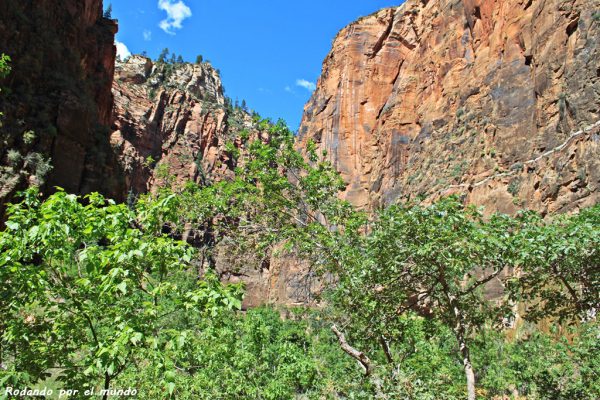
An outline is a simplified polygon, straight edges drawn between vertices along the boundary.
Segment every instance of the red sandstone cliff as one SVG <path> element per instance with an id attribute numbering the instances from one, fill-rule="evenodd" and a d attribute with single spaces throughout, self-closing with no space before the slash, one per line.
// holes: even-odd
<path id="1" fill-rule="evenodd" d="M 421 195 L 431 198 L 454 192 L 466 193 L 467 201 L 488 206 L 488 210 L 512 212 L 521 207 L 533 208 L 546 212 L 566 211 L 595 203 L 600 199 L 600 137 L 598 127 L 581 131 L 600 120 L 600 19 L 595 13 L 600 6 L 600 0 L 437 0 L 425 1 L 409 0 L 403 6 L 384 10 L 359 20 L 341 31 L 323 65 L 323 72 L 314 94 L 306 106 L 300 132 L 299 147 L 312 140 L 325 150 L 348 184 L 344 196 L 356 205 L 366 207 L 392 203 L 400 198 Z"/>
<path id="2" fill-rule="evenodd" d="M 154 63 L 146 57 L 133 56 L 124 62 L 117 62 L 113 92 L 115 100 L 113 130 L 111 137 L 113 148 L 125 173 L 126 190 L 132 194 L 145 193 L 165 183 L 165 179 L 171 179 L 169 183 L 178 186 L 190 181 L 202 184 L 209 180 L 223 179 L 232 176 L 236 161 L 230 152 L 232 146 L 241 153 L 246 151 L 242 135 L 268 140 L 268 134 L 259 130 L 256 123 L 248 112 L 228 104 L 218 72 L 210 64 L 170 63 Z M 249 255 L 241 269 L 231 266 L 240 264 L 239 259 L 232 259 L 231 251 L 224 245 L 219 245 L 215 252 L 216 269 L 224 281 L 233 282 L 243 281 L 247 288 L 243 307 L 251 307 L 266 303 L 299 304 L 309 301 L 310 284 L 304 267 L 296 260 L 275 258 L 266 263 Z M 201 241 L 207 238 L 196 238 Z"/>
<path id="3" fill-rule="evenodd" d="M 240 110 L 227 110 L 222 84 L 218 72 L 209 64 L 180 64 L 158 63 L 154 65 L 150 59 L 140 56 L 134 56 L 122 63 L 118 62 L 116 76 L 113 86 L 115 101 L 113 130 L 111 141 L 124 170 L 127 190 L 136 193 L 144 193 L 163 180 L 166 174 L 173 175 L 178 184 L 193 181 L 201 182 L 210 175 L 225 175 L 231 173 L 230 162 L 225 146 L 229 139 L 233 141 L 238 130 L 251 128 L 251 117 Z"/>
<path id="4" fill-rule="evenodd" d="M 97 190 L 118 199 L 123 190 L 120 182 L 121 174 L 109 144 L 109 128 L 112 106 L 111 84 L 113 78 L 115 54 L 114 36 L 117 31 L 117 22 L 102 17 L 102 0 L 45 0 L 35 1 L 3 0 L 0 9 L 0 52 L 8 54 L 12 59 L 12 74 L 1 84 L 5 89 L 0 95 L 0 111 L 4 112 L 3 127 L 0 136 L 0 211 L 16 190 L 24 189 L 28 183 L 46 181 L 46 187 L 61 186 L 70 192 L 83 193 Z"/>

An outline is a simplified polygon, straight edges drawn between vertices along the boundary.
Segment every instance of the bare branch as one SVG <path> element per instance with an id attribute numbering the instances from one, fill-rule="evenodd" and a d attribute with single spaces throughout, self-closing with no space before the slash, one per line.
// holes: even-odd
<path id="1" fill-rule="evenodd" d="M 371 364 L 371 360 L 362 352 L 349 345 L 345 338 L 344 333 L 340 332 L 336 325 L 333 325 L 331 328 L 337 338 L 341 348 L 345 352 L 353 358 L 356 359 L 363 368 L 365 372 L 365 376 L 369 376 L 371 372 L 372 368 Z"/>

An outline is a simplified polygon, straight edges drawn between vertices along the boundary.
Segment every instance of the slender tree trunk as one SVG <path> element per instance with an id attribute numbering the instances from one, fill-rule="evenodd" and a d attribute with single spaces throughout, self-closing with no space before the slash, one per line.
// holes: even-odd
<path id="1" fill-rule="evenodd" d="M 108 400 L 110 384 L 111 379 L 109 374 L 105 372 L 105 378 L 104 387 L 103 400 Z"/>
<path id="2" fill-rule="evenodd" d="M 469 347 L 466 342 L 466 329 L 461 312 L 455 299 L 451 296 L 449 296 L 452 304 L 456 322 L 455 329 L 455 335 L 459 344 L 460 351 L 463 361 L 463 366 L 466 378 L 468 396 L 468 400 L 476 400 L 475 381 L 475 374 L 471 363 Z"/>
<path id="3" fill-rule="evenodd" d="M 469 349 L 466 340 L 466 332 L 467 334 L 466 324 L 461 310 L 459 306 L 460 302 L 455 295 L 453 295 L 443 273 L 443 270 L 440 270 L 440 281 L 444 289 L 444 293 L 448 301 L 448 305 L 453 312 L 455 325 L 454 330 L 455 336 L 459 344 L 461 354 L 463 361 L 463 366 L 467 383 L 468 400 L 476 400 L 475 374 L 471 362 Z"/>
<path id="4" fill-rule="evenodd" d="M 459 344 L 460 351 L 463 361 L 463 366 L 466 378 L 468 396 L 468 400 L 476 400 L 475 374 L 471 363 L 469 347 L 466 342 L 466 330 L 462 314 L 455 299 L 451 296 L 449 296 L 452 304 L 456 322 L 455 329 L 455 335 Z"/>
<path id="5" fill-rule="evenodd" d="M 463 366 L 466 378 L 467 384 L 468 400 L 476 400 L 475 381 L 475 376 L 473 368 L 471 362 L 469 349 L 465 341 L 464 335 L 462 331 L 459 333 L 457 333 L 457 337 L 459 344 L 461 353 L 463 360 Z"/>
<path id="6" fill-rule="evenodd" d="M 379 341 L 381 345 L 387 360 L 389 364 L 393 364 L 394 362 L 389 345 L 387 341 L 384 336 L 380 335 L 379 337 Z"/>
<path id="7" fill-rule="evenodd" d="M 357 361 L 364 368 L 365 376 L 369 376 L 372 371 L 371 361 L 366 354 L 348 344 L 346 340 L 345 336 L 334 324 L 331 328 L 337 338 L 341 348 L 345 352 Z"/>
<path id="8" fill-rule="evenodd" d="M 331 328 L 337 338 L 341 348 L 345 352 L 357 361 L 363 368 L 365 373 L 365 377 L 368 377 L 374 385 L 376 394 L 375 399 L 387 400 L 389 398 L 383 391 L 382 386 L 383 382 L 379 377 L 371 375 L 374 367 L 371 361 L 367 355 L 361 351 L 353 347 L 347 342 L 344 334 L 334 325 Z"/>

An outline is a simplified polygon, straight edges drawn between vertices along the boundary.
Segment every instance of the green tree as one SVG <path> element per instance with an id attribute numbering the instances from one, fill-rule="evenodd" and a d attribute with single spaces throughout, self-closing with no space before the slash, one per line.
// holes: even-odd
<path id="1" fill-rule="evenodd" d="M 328 163 L 321 162 L 311 166 L 295 149 L 294 135 L 282 121 L 274 124 L 267 120 L 256 122 L 256 129 L 270 140 L 255 139 L 245 144 L 243 155 L 235 168 L 235 178 L 215 182 L 202 188 L 192 183 L 178 191 L 177 221 L 171 224 L 170 229 L 201 249 L 205 263 L 211 268 L 215 265 L 213 253 L 219 244 L 228 245 L 232 270 L 245 262 L 250 262 L 249 254 L 254 261 L 265 260 L 275 248 L 290 239 L 311 236 L 305 229 L 311 221 L 318 221 L 317 213 L 336 218 L 335 213 L 350 210 L 349 204 L 338 201 L 336 196 L 343 184 L 339 176 Z M 228 148 L 236 158 L 242 155 L 231 142 Z M 152 195 L 159 198 L 165 194 L 159 191 Z M 203 266 L 198 267 L 201 275 Z"/>
<path id="2" fill-rule="evenodd" d="M 164 48 L 159 55 L 157 59 L 157 62 L 161 63 L 165 63 L 168 55 L 169 55 L 169 50 L 168 48 Z"/>
<path id="3" fill-rule="evenodd" d="M 140 202 L 135 210 L 108 200 L 97 194 L 88 195 L 83 199 L 60 191 L 41 203 L 35 190 L 28 190 L 22 203 L 10 206 L 6 231 L 0 233 L 0 279 L 3 283 L 1 290 L 0 357 L 6 368 L 0 379 L 3 386 L 28 387 L 47 377 L 50 371 L 57 368 L 61 371 L 58 380 L 68 387 L 110 389 L 112 381 L 128 368 L 149 361 L 162 371 L 163 379 L 159 382 L 166 392 L 174 392 L 174 383 L 168 379 L 173 364 L 164 356 L 169 348 L 179 345 L 184 341 L 189 325 L 170 326 L 169 321 L 183 314 L 214 315 L 223 309 L 240 308 L 241 291 L 239 286 L 223 287 L 212 274 L 205 275 L 201 280 L 189 274 L 193 253 L 191 248 L 162 234 L 162 228 L 172 214 L 172 201 L 176 196 L 165 196 L 158 202 Z M 144 354 L 145 359 L 138 358 L 138 354 Z"/>
<path id="4" fill-rule="evenodd" d="M 112 4 L 109 4 L 105 10 L 104 9 L 103 17 L 107 19 L 112 19 Z"/>
<path id="5" fill-rule="evenodd" d="M 395 205 L 382 212 L 368 228 L 369 234 L 363 237 L 354 233 L 343 241 L 337 240 L 332 269 L 340 278 L 340 287 L 333 299 L 353 319 L 352 324 L 370 338 L 380 341 L 383 351 L 389 352 L 387 341 L 393 340 L 401 329 L 397 326 L 398 316 L 415 311 L 434 319 L 451 329 L 457 342 L 466 378 L 469 399 L 475 399 L 475 374 L 470 355 L 470 338 L 490 320 L 501 321 L 504 310 L 495 308 L 483 295 L 484 285 L 498 276 L 507 267 L 513 264 L 511 232 L 515 226 L 514 220 L 497 214 L 485 221 L 479 211 L 472 207 L 464 207 L 456 198 L 448 198 L 428 207 L 413 205 Z"/>
<path id="6" fill-rule="evenodd" d="M 250 309 L 244 314 L 226 313 L 215 318 L 199 319 L 197 331 L 189 335 L 183 348 L 171 348 L 169 357 L 177 362 L 176 374 L 173 378 L 176 383 L 175 395 L 179 399 L 276 399 L 285 400 L 301 396 L 308 398 L 319 398 L 331 388 L 342 388 L 344 383 L 360 377 L 354 371 L 350 359 L 346 359 L 333 340 L 330 333 L 307 318 L 284 321 L 276 310 L 266 308 Z M 119 378 L 119 386 L 124 387 L 138 387 L 146 398 L 162 398 L 161 390 L 152 383 L 161 378 L 150 364 L 139 370 L 130 370 Z M 342 376 L 334 377 L 338 370 Z M 345 369 L 346 377 L 341 374 Z"/>
<path id="7" fill-rule="evenodd" d="M 10 62 L 11 62 L 11 58 L 7 55 L 3 53 L 1 54 L 0 55 L 0 79 L 4 79 L 8 77 L 11 71 Z M 3 115 L 0 111 L 0 117 Z M 0 88 L 0 93 L 2 90 L 0 86 Z M 0 127 L 2 126 L 0 122 Z"/>
<path id="8" fill-rule="evenodd" d="M 196 64 L 201 64 L 203 61 L 203 57 L 202 55 L 198 55 L 196 58 Z"/>
<path id="9" fill-rule="evenodd" d="M 530 212 L 520 216 L 523 223 L 519 239 L 519 254 L 520 276 L 512 281 L 510 286 L 514 301 L 526 302 L 528 306 L 527 318 L 536 321 L 546 318 L 557 317 L 562 321 L 570 321 L 577 320 L 584 321 L 596 318 L 596 314 L 600 306 L 600 229 L 600 204 L 573 215 L 556 215 L 550 222 L 543 220 L 539 214 Z"/>

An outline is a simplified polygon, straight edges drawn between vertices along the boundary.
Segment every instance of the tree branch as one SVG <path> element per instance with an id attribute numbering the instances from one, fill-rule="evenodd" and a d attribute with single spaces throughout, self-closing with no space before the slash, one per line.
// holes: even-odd
<path id="1" fill-rule="evenodd" d="M 365 376 L 369 376 L 371 372 L 372 368 L 371 364 L 371 360 L 362 352 L 349 345 L 343 333 L 339 331 L 339 330 L 335 324 L 331 328 L 334 334 L 335 334 L 342 349 L 345 352 L 360 363 L 363 368 L 365 372 Z"/>
<path id="2" fill-rule="evenodd" d="M 387 360 L 389 364 L 393 364 L 394 362 L 388 342 L 383 335 L 379 335 L 379 341 L 381 345 Z"/>

